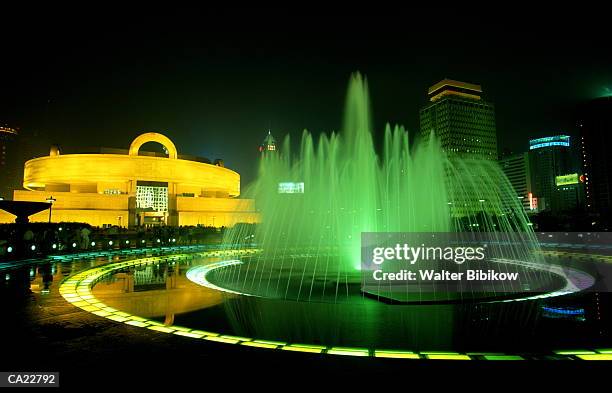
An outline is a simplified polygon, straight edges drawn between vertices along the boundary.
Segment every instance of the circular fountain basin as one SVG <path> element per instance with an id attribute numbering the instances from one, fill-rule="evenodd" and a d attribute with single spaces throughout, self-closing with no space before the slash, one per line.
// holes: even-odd
<path id="1" fill-rule="evenodd" d="M 362 273 L 358 271 L 351 272 L 331 271 L 324 266 L 317 267 L 311 256 L 296 255 L 283 264 L 276 262 L 269 267 L 256 256 L 226 261 L 209 266 L 197 267 L 188 272 L 188 278 L 198 284 L 229 293 L 272 299 L 311 302 L 360 304 L 372 299 L 389 304 L 467 303 L 472 302 L 511 301 L 523 298 L 530 299 L 540 297 L 547 297 L 580 291 L 592 285 L 594 280 L 587 274 L 574 269 L 534 262 L 502 259 L 482 261 L 469 267 L 484 272 L 493 265 L 504 274 L 519 274 L 522 279 L 511 284 L 505 281 L 491 281 L 483 285 L 468 285 L 464 283 L 432 282 L 426 284 L 401 282 L 396 285 L 387 283 L 376 286 L 364 285 Z"/>
<path id="2" fill-rule="evenodd" d="M 569 292 L 550 293 L 520 299 L 461 304 L 411 304 L 391 305 L 357 294 L 358 302 L 327 303 L 265 298 L 238 294 L 210 283 L 205 286 L 191 283 L 198 276 L 205 279 L 215 270 L 219 272 L 237 263 L 245 255 L 220 253 L 215 255 L 182 255 L 160 258 L 145 258 L 92 268 L 71 277 L 63 283 L 60 292 L 69 302 L 89 312 L 122 323 L 163 333 L 225 343 L 279 350 L 351 355 L 426 358 L 446 356 L 469 359 L 503 356 L 530 358 L 516 353 L 534 353 L 547 352 L 553 356 L 553 349 L 582 346 L 596 349 L 594 337 L 579 324 L 570 328 L 562 322 L 543 320 L 539 312 L 541 301 L 551 301 Z M 116 286 L 129 275 L 143 277 L 145 272 L 155 278 L 169 276 L 165 284 L 141 282 L 139 289 L 129 294 Z"/>

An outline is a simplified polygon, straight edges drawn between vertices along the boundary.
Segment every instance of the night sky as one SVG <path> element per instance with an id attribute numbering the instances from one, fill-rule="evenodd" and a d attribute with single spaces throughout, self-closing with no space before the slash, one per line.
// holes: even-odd
<path id="1" fill-rule="evenodd" d="M 180 153 L 224 159 L 227 166 L 241 173 L 244 184 L 254 178 L 258 147 L 270 127 L 277 140 L 289 132 L 296 139 L 305 128 L 316 134 L 340 129 L 346 88 L 351 71 L 360 71 L 368 77 L 377 133 L 387 122 L 404 124 L 412 134 L 418 127 L 418 110 L 426 101 L 426 88 L 445 77 L 481 84 L 486 98 L 495 104 L 500 150 L 526 151 L 528 138 L 562 132 L 575 134 L 573 110 L 578 102 L 607 94 L 612 90 L 612 53 L 605 25 L 591 15 L 509 15 L 503 12 L 493 15 L 452 14 L 426 10 L 388 15 L 355 16 L 292 12 L 294 16 L 260 11 L 256 13 L 223 11 L 170 13 L 153 16 L 121 16 L 117 13 L 90 13 L 85 16 L 17 14 L 6 18 L 2 36 L 3 60 L 1 66 L 0 122 L 17 127 L 45 153 L 52 142 L 66 149 L 95 146 L 126 148 L 134 137 L 143 132 L 162 132 L 175 141 Z"/>

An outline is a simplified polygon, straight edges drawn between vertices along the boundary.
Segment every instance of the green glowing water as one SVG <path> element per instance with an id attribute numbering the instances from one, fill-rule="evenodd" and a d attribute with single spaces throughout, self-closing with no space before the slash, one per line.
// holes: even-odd
<path id="1" fill-rule="evenodd" d="M 336 281 L 336 295 L 344 290 L 339 285 L 347 286 L 359 272 L 361 232 L 451 232 L 456 231 L 519 232 L 533 234 L 525 213 L 510 184 L 496 162 L 485 160 L 470 160 L 450 158 L 443 152 L 437 140 L 433 137 L 423 143 L 410 144 L 406 130 L 401 126 L 385 126 L 381 155 L 377 153 L 373 142 L 371 114 L 367 83 L 358 73 L 351 77 L 347 94 L 343 129 L 340 133 L 322 134 L 317 143 L 308 131 L 303 132 L 298 153 L 292 153 L 288 136 L 278 151 L 265 153 L 261 159 L 258 179 L 245 191 L 245 197 L 254 198 L 263 221 L 255 229 L 238 226 L 228 231 L 224 240 L 226 244 L 242 243 L 251 238 L 264 249 L 262 256 L 244 274 L 236 276 L 247 285 L 275 287 L 282 293 L 281 275 L 298 280 L 299 293 L 312 291 L 315 281 L 322 279 Z M 280 182 L 304 182 L 304 193 L 285 194 L 277 191 Z"/>

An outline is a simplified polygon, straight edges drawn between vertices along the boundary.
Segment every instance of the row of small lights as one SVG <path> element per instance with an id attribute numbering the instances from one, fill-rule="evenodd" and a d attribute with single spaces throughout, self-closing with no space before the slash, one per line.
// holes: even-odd
<path id="1" fill-rule="evenodd" d="M 85 257 L 94 255 L 97 256 L 102 256 L 111 255 L 119 252 L 122 253 L 127 252 L 131 253 L 133 252 L 141 254 L 144 253 L 144 249 L 122 250 L 120 249 L 114 250 L 101 250 L 94 253 L 88 252 L 79 253 L 63 255 L 49 255 L 49 259 L 61 260 L 67 258 L 67 257 L 72 259 L 76 257 Z M 194 246 L 175 246 L 169 249 L 177 251 L 178 249 L 190 250 L 200 249 L 204 246 L 200 245 L 196 245 Z M 10 281 L 10 274 L 6 273 L 5 277 L 5 281 Z M 0 265 L 0 271 L 5 269 L 11 266 L 5 266 L 4 269 Z M 43 261 L 46 259 L 41 259 L 38 261 Z M 53 266 L 52 269 L 56 269 Z M 11 249 L 12 252 L 12 246 Z"/>
<path id="2" fill-rule="evenodd" d="M 11 254 L 14 250 L 12 246 L 7 246 L 7 252 Z M 35 246 L 37 245 L 31 245 L 30 248 L 31 251 L 35 251 L 37 247 Z M 55 249 L 54 250 L 58 248 L 58 244 L 54 243 L 53 245 L 52 243 L 52 249 Z M 96 246 L 97 242 L 93 241 L 89 244 L 93 247 Z M 169 242 L 175 243 L 177 239 L 173 238 L 169 240 L 168 238 Z M 76 248 L 77 247 L 77 243 L 73 242 L 71 247 Z M 111 239 L 108 243 L 109 246 L 112 246 L 114 243 Z M 125 244 L 130 244 L 130 240 L 125 240 Z M 147 242 L 143 239 L 140 243 L 144 244 Z M 161 239 L 157 239 L 157 243 L 161 243 Z"/>
<path id="3" fill-rule="evenodd" d="M 70 277 L 62 283 L 59 290 L 61 295 L 71 304 L 95 315 L 133 326 L 152 330 L 163 333 L 179 335 L 185 337 L 205 340 L 228 344 L 233 344 L 266 349 L 336 355 L 412 359 L 449 360 L 473 360 L 475 356 L 480 356 L 486 360 L 524 360 L 523 356 L 498 353 L 470 353 L 464 354 L 456 352 L 440 351 L 418 352 L 388 349 L 383 350 L 363 348 L 341 347 L 331 347 L 319 345 L 299 344 L 293 344 L 277 341 L 261 340 L 193 329 L 174 325 L 165 325 L 159 322 L 140 317 L 109 307 L 94 297 L 91 291 L 93 287 L 99 280 L 117 270 L 138 265 L 158 263 L 164 259 L 173 261 L 195 256 L 204 257 L 237 256 L 256 253 L 260 251 L 255 248 L 250 250 L 234 250 L 212 251 L 189 254 L 180 254 L 168 257 L 150 257 L 115 263 L 88 269 Z M 579 359 L 586 360 L 612 360 L 612 349 L 599 349 L 597 350 L 573 350 L 555 351 L 555 356 L 574 356 Z M 227 261 L 217 263 L 223 266 L 227 266 Z"/>

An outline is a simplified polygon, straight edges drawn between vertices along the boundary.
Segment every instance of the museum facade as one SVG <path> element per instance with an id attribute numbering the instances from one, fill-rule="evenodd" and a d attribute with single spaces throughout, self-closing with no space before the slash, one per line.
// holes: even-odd
<path id="1" fill-rule="evenodd" d="M 33 159 L 25 162 L 23 186 L 26 190 L 14 190 L 14 201 L 44 201 L 52 203 L 51 215 L 46 211 L 30 216 L 30 222 L 47 222 L 51 216 L 51 222 L 83 222 L 99 227 L 116 226 L 124 227 L 168 225 L 175 226 L 193 226 L 198 225 L 218 227 L 257 222 L 258 217 L 253 200 L 240 199 L 240 174 L 227 168 L 220 159 L 212 163 L 204 158 L 179 155 L 173 142 L 164 135 L 157 133 L 145 133 L 134 139 L 128 151 L 116 149 L 103 149 L 101 153 L 91 154 L 61 154 L 59 148 L 52 147 L 48 156 Z M 143 143 L 156 142 L 163 146 L 164 155 L 140 151 Z M 13 222 L 14 216 L 0 211 L 0 222 Z"/>

